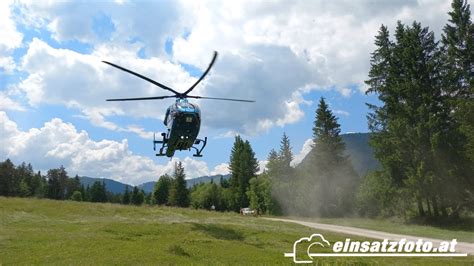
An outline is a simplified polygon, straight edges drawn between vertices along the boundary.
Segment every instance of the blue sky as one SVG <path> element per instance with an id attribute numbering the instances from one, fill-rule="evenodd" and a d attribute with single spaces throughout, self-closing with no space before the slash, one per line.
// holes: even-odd
<path id="1" fill-rule="evenodd" d="M 172 171 L 174 162 L 182 159 L 189 177 L 213 174 L 225 174 L 235 133 L 250 141 L 263 168 L 269 151 L 277 147 L 284 131 L 290 138 L 297 164 L 309 150 L 315 111 L 320 97 L 324 97 L 339 120 L 343 132 L 367 132 L 366 102 L 377 103 L 376 97 L 364 95 L 370 55 L 374 48 L 373 37 L 382 23 L 392 29 L 398 19 L 409 24 L 415 19 L 434 30 L 438 38 L 447 16 L 450 1 L 362 1 L 357 3 L 316 1 L 266 1 L 260 2 L 172 1 L 40 2 L 17 2 L 3 1 L 0 5 L 0 119 L 2 134 L 0 142 L 0 159 L 10 158 L 17 164 L 23 161 L 31 162 L 37 171 L 64 165 L 71 175 L 75 174 L 110 178 L 132 184 L 155 180 L 162 174 Z M 200 100 L 193 101 L 202 108 L 201 137 L 208 136 L 209 141 L 202 158 L 193 158 L 191 152 L 178 152 L 173 160 L 155 157 L 152 148 L 152 134 L 166 130 L 162 122 L 165 108 L 174 100 L 117 103 L 105 102 L 105 98 L 167 95 L 166 91 L 100 62 L 107 60 L 137 71 L 179 91 L 186 90 L 208 65 L 214 50 L 220 52 L 217 61 L 207 78 L 195 89 L 195 94 L 204 96 L 255 99 L 254 104 Z"/>

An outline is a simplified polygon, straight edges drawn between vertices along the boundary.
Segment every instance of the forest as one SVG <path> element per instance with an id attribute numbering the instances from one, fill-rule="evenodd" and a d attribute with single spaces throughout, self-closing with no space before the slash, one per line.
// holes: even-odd
<path id="1" fill-rule="evenodd" d="M 381 167 L 360 177 L 345 152 L 345 145 L 337 118 L 324 98 L 320 98 L 314 117 L 312 136 L 314 145 L 306 158 L 306 163 L 295 166 L 290 163 L 294 158 L 289 137 L 284 133 L 279 147 L 269 152 L 265 169 L 259 174 L 258 162 L 249 141 L 236 135 L 229 160 L 230 179 L 187 187 L 185 169 L 181 163 L 176 163 L 173 174 L 160 176 L 152 193 L 145 193 L 135 186 L 119 194 L 111 194 L 101 181 L 86 187 L 80 184 L 78 177 L 69 177 L 64 167 L 48 170 L 46 175 L 34 171 L 30 164 L 23 163 L 16 166 L 8 159 L 0 163 L 0 196 L 33 197 L 64 200 L 176 206 L 239 212 L 242 207 L 251 207 L 261 214 L 306 216 L 311 217 L 401 217 L 405 219 L 420 219 L 426 222 L 452 221 L 473 215 L 474 207 L 474 111 L 473 88 L 474 28 L 472 24 L 469 4 L 462 0 L 454 0 L 440 40 L 436 40 L 434 32 L 415 21 L 407 26 L 399 21 L 393 34 L 382 24 L 375 38 L 376 48 L 371 55 L 366 94 L 375 94 L 379 100 L 379 105 L 367 103 L 370 110 L 367 117 L 370 134 L 370 144 Z"/>

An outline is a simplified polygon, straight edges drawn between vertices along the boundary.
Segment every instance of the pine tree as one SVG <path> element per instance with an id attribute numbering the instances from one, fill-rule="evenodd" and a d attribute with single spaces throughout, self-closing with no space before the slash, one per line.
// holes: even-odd
<path id="1" fill-rule="evenodd" d="M 283 133 L 283 134 L 280 146 L 279 157 L 283 170 L 283 174 L 285 175 L 289 173 L 291 169 L 291 161 L 292 161 L 294 157 L 291 149 L 290 140 L 286 133 Z"/>
<path id="2" fill-rule="evenodd" d="M 324 161 L 324 157 L 328 155 L 330 156 L 329 161 L 339 162 L 345 158 L 344 153 L 345 146 L 340 135 L 340 126 L 336 118 L 332 113 L 325 101 L 323 97 L 320 100 L 316 113 L 316 118 L 314 124 L 313 130 L 313 134 L 314 150 L 314 155 L 322 162 Z"/>
<path id="3" fill-rule="evenodd" d="M 272 149 L 269 154 L 267 158 L 266 171 L 270 177 L 270 178 L 274 179 L 279 177 L 280 175 L 281 177 L 281 169 L 280 171 L 281 166 L 280 159 L 277 152 L 273 149 Z"/>
<path id="4" fill-rule="evenodd" d="M 249 203 L 246 192 L 248 188 L 250 179 L 255 176 L 259 169 L 257 160 L 249 142 L 247 141 L 243 141 L 240 136 L 236 136 L 233 148 L 232 148 L 229 166 L 231 172 L 230 187 L 233 197 L 232 209 L 238 212 L 240 208 L 247 207 Z"/>
<path id="5" fill-rule="evenodd" d="M 6 159 L 4 162 L 0 163 L 0 195 L 3 196 L 13 196 L 14 188 L 15 171 L 15 167 L 13 163 L 12 163 L 10 159 Z"/>
<path id="6" fill-rule="evenodd" d="M 357 176 L 349 160 L 345 154 L 345 145 L 340 135 L 340 127 L 335 116 L 334 116 L 323 98 L 321 98 L 316 112 L 316 117 L 313 129 L 313 137 L 314 145 L 312 153 L 312 159 L 315 170 L 317 179 L 315 181 L 318 185 L 319 202 L 320 206 L 319 211 L 321 216 L 336 216 L 347 215 L 352 209 L 353 195 L 355 191 L 355 183 Z"/>
<path id="7" fill-rule="evenodd" d="M 32 180 L 34 173 L 31 164 L 27 164 L 23 162 L 16 168 L 15 175 L 15 179 L 14 183 L 15 191 L 14 193 L 16 196 L 27 197 L 31 195 L 31 186 Z"/>
<path id="8" fill-rule="evenodd" d="M 79 191 L 81 187 L 81 183 L 78 175 L 77 174 L 74 178 L 70 178 L 67 180 L 66 189 L 66 194 L 65 198 L 71 198 L 73 192 L 74 193 L 75 191 Z"/>
<path id="9" fill-rule="evenodd" d="M 474 103 L 473 99 L 474 91 L 474 26 L 471 20 L 470 6 L 467 1 L 459 0 L 453 0 L 451 6 L 453 11 L 449 12 L 450 17 L 449 23 L 444 27 L 442 37 L 442 44 L 443 58 L 445 70 L 444 81 L 444 85 L 451 98 L 451 110 L 453 115 L 459 124 L 461 132 L 465 137 L 466 144 L 464 145 L 466 156 L 471 160 L 470 164 L 474 166 Z"/>
<path id="10" fill-rule="evenodd" d="M 22 179 L 20 182 L 18 191 L 17 195 L 21 197 L 27 197 L 31 196 L 30 191 L 30 187 L 29 187 L 27 182 L 26 179 Z"/>
<path id="11" fill-rule="evenodd" d="M 139 205 L 143 204 L 145 197 L 144 192 L 136 187 L 136 185 L 133 189 L 131 196 L 131 204 L 138 205 Z"/>
<path id="12" fill-rule="evenodd" d="M 379 107 L 370 106 L 373 111 L 369 116 L 369 127 L 373 133 L 370 142 L 375 150 L 375 155 L 383 167 L 383 173 L 391 178 L 394 185 L 399 189 L 400 199 L 404 206 L 416 205 L 419 216 L 433 216 L 446 215 L 448 206 L 456 205 L 452 200 L 459 202 L 462 180 L 458 169 L 468 169 L 462 165 L 459 153 L 462 148 L 455 120 L 451 117 L 454 112 L 450 107 L 450 97 L 455 94 L 443 88 L 448 82 L 450 75 L 446 68 L 446 63 L 442 64 L 442 57 L 433 33 L 415 21 L 410 27 L 398 22 L 395 34 L 395 42 L 390 43 L 387 29 L 382 27 L 376 39 L 377 48 L 372 55 L 370 77 L 366 82 L 369 86 L 368 93 L 376 93 L 383 105 Z M 448 73 L 445 78 L 441 79 L 443 73 Z M 443 185 L 450 182 L 449 188 Z"/>
<path id="13" fill-rule="evenodd" d="M 171 206 L 185 207 L 189 207 L 189 191 L 187 188 L 187 184 L 185 178 L 184 168 L 181 162 L 176 162 L 173 177 L 174 178 L 172 184 L 171 189 L 169 193 L 169 199 L 168 201 Z"/>
<path id="14" fill-rule="evenodd" d="M 169 195 L 170 187 L 172 183 L 172 179 L 166 174 L 160 177 L 154 188 L 153 195 L 154 203 L 160 205 L 164 205 L 168 203 L 168 199 Z"/>
<path id="15" fill-rule="evenodd" d="M 449 23 L 444 26 L 442 37 L 442 47 L 445 54 L 445 63 L 448 67 L 448 81 L 447 85 L 451 95 L 458 97 L 458 99 L 472 99 L 474 84 L 473 62 L 474 58 L 474 28 L 470 16 L 470 6 L 466 0 L 453 0 L 451 6 L 453 10 L 448 13 L 450 16 Z"/>
<path id="16" fill-rule="evenodd" d="M 130 197 L 129 186 L 127 185 L 125 186 L 125 190 L 122 200 L 122 204 L 128 205 L 129 203 L 130 205 Z"/>
<path id="17" fill-rule="evenodd" d="M 474 170 L 474 103 L 473 99 L 474 91 L 474 26 L 471 20 L 470 6 L 467 1 L 459 0 L 453 0 L 451 5 L 452 9 L 449 13 L 449 23 L 445 25 L 442 36 L 443 84 L 449 105 L 448 111 L 451 119 L 449 138 L 439 141 L 448 145 L 442 148 L 446 158 L 439 158 L 443 166 L 448 165 L 448 173 L 444 173 L 445 176 L 452 176 L 448 180 L 456 186 L 451 186 L 450 195 L 446 195 L 447 200 L 452 201 L 446 205 L 452 206 L 454 216 L 457 216 L 462 208 L 473 209 L 471 204 L 474 200 L 474 182 L 471 177 Z"/>
<path id="18" fill-rule="evenodd" d="M 220 178 L 219 183 L 220 187 L 224 188 L 228 188 L 229 186 L 229 181 L 226 179 L 221 175 Z"/>
<path id="19" fill-rule="evenodd" d="M 93 202 L 105 202 L 107 201 L 107 197 L 106 192 L 105 183 L 100 181 L 95 181 L 90 189 L 90 201 Z"/>
<path id="20" fill-rule="evenodd" d="M 139 201 L 139 191 L 138 187 L 134 186 L 131 194 L 130 203 L 135 205 L 139 205 L 140 204 Z"/>
<path id="21" fill-rule="evenodd" d="M 48 186 L 47 197 L 51 199 L 55 199 L 58 200 L 63 199 L 63 188 L 61 185 L 60 177 L 61 175 L 61 169 L 49 169 L 47 173 Z"/>
<path id="22" fill-rule="evenodd" d="M 41 198 L 45 196 L 45 191 L 44 191 L 46 187 L 46 180 L 42 177 L 40 172 L 37 172 L 32 178 L 31 184 L 30 187 L 31 191 L 31 195 L 35 197 Z"/>
<path id="23" fill-rule="evenodd" d="M 85 188 L 83 184 L 81 184 L 79 191 L 80 193 L 81 191 L 81 196 L 83 201 L 86 201 L 85 194 L 86 196 Z"/>
<path id="24" fill-rule="evenodd" d="M 59 188 L 59 199 L 63 199 L 62 200 L 66 199 L 67 186 L 69 178 L 65 168 L 61 165 L 57 172 L 58 176 Z"/>
<path id="25" fill-rule="evenodd" d="M 292 166 L 291 165 L 291 161 L 293 161 L 293 153 L 291 150 L 290 140 L 286 134 L 287 133 L 283 133 L 280 144 L 280 151 L 278 154 L 278 160 L 275 162 L 279 164 L 277 168 L 278 170 L 278 175 L 279 179 L 285 180 L 292 179 L 294 175 L 294 170 Z M 268 158 L 272 160 L 274 159 L 272 158 Z M 274 156 L 272 155 L 270 154 L 270 156 Z"/>
<path id="26" fill-rule="evenodd" d="M 83 197 L 83 200 L 86 201 L 91 201 L 91 194 L 90 187 L 88 184 L 86 187 L 85 193 Z"/>

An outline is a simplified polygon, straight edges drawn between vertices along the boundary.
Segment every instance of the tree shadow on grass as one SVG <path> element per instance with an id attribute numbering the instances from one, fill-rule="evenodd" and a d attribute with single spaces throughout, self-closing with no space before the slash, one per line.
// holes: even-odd
<path id="1" fill-rule="evenodd" d="M 168 248 L 168 252 L 175 255 L 181 256 L 190 257 L 190 254 L 185 251 L 180 245 L 173 245 Z"/>
<path id="2" fill-rule="evenodd" d="M 454 231 L 463 231 L 474 232 L 474 216 L 464 217 L 454 218 L 450 217 L 446 218 L 445 217 L 427 218 L 413 218 L 408 221 L 407 224 L 428 225 L 442 229 Z"/>
<path id="3" fill-rule="evenodd" d="M 212 224 L 202 224 L 192 223 L 193 227 L 192 229 L 198 231 L 200 231 L 208 235 L 217 239 L 226 240 L 236 240 L 240 241 L 244 240 L 244 237 L 242 233 L 237 231 L 230 228 L 225 228 L 225 227 Z"/>

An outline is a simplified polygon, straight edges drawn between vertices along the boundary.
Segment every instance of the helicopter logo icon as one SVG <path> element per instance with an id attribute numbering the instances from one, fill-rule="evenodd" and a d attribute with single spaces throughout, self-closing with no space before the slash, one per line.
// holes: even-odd
<path id="1" fill-rule="evenodd" d="M 323 248 L 331 246 L 329 242 L 325 239 L 323 235 L 319 234 L 313 234 L 308 237 L 303 237 L 295 241 L 293 245 L 293 253 L 284 253 L 284 257 L 292 257 L 295 264 L 296 263 L 313 263 L 313 254 L 316 254 L 312 252 L 311 253 L 311 249 L 318 246 Z"/>

